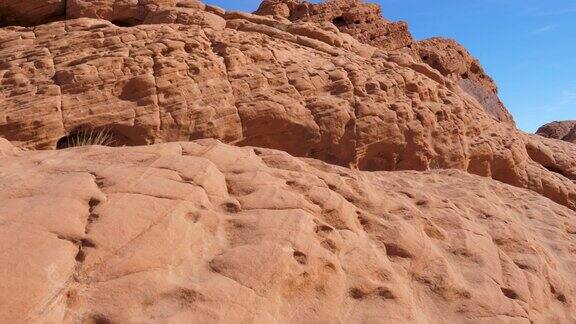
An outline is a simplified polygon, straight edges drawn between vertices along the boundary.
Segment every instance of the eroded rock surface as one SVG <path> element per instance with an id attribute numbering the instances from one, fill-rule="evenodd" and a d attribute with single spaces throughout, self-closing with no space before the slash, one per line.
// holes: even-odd
<path id="1" fill-rule="evenodd" d="M 57 20 L 66 18 L 66 0 L 2 0 L 0 3 L 0 27 L 13 25 L 24 26 L 31 26 Z"/>
<path id="2" fill-rule="evenodd" d="M 395 50 L 403 48 L 413 43 L 413 39 L 405 22 L 392 22 L 383 18 L 380 6 L 370 3 L 366 3 L 360 0 L 336 0 L 315 4 L 304 1 L 288 0 L 264 0 L 255 13 L 261 15 L 270 15 L 279 16 L 294 21 L 307 21 L 321 24 L 330 23 L 341 31 L 351 35 L 363 43 L 387 50 Z"/>
<path id="3" fill-rule="evenodd" d="M 422 172 L 360 172 L 309 159 L 297 159 L 277 150 L 233 147 L 211 140 L 125 148 L 86 147 L 54 151 L 16 151 L 0 139 L 0 263 L 0 321 L 8 323 L 29 322 L 75 323 L 158 322 L 235 322 L 278 323 L 329 322 L 378 322 L 571 323 L 575 321 L 576 278 L 574 270 L 576 255 L 576 213 L 533 192 L 454 170 Z"/>
<path id="4" fill-rule="evenodd" d="M 511 124 L 515 124 L 513 117 L 498 97 L 498 89 L 492 78 L 485 73 L 479 61 L 475 58 L 461 45 L 453 40 L 441 38 L 433 38 L 413 43 L 410 47 L 405 49 L 422 62 L 426 63 L 454 82 L 466 92 L 477 100 L 484 108 L 487 112 L 499 120 Z"/>
<path id="5" fill-rule="evenodd" d="M 575 157 L 573 146 L 551 150 L 548 142 L 523 135 L 512 125 L 493 118 L 478 101 L 437 70 L 400 51 L 390 52 L 363 44 L 332 26 L 234 12 L 224 13 L 216 8 L 176 4 L 172 9 L 150 6 L 145 16 L 149 23 L 132 27 L 119 27 L 108 21 L 84 18 L 26 28 L 12 27 L 0 29 L 0 134 L 21 147 L 52 148 L 79 128 L 105 128 L 114 134 L 117 145 L 131 145 L 212 137 L 231 143 L 280 149 L 294 155 L 312 157 L 343 166 L 354 166 L 364 170 L 422 170 L 448 168 L 463 170 L 541 193 L 561 204 L 576 209 L 576 185 L 572 180 L 576 171 L 570 163 L 555 164 Z M 545 166 L 531 158 L 550 155 Z"/>
<path id="6" fill-rule="evenodd" d="M 544 137 L 556 139 L 563 140 L 570 142 L 576 141 L 576 121 L 570 120 L 566 121 L 560 121 L 552 122 L 541 127 L 537 130 L 537 134 Z"/>
<path id="7" fill-rule="evenodd" d="M 414 41 L 405 22 L 390 22 L 383 17 L 379 6 L 359 0 L 333 0 L 317 4 L 296 0 L 265 0 L 260 6 L 256 13 L 262 15 L 270 15 L 282 17 L 295 21 L 309 21 L 321 24 L 330 24 L 336 26 L 340 31 L 351 35 L 362 43 L 371 45 L 387 51 L 400 51 L 408 53 L 415 59 L 420 62 L 428 65 L 455 82 L 466 92 L 483 105 L 487 112 L 499 120 L 507 123 L 514 124 L 513 118 L 499 98 L 496 84 L 484 71 L 480 64 L 463 46 L 452 40 L 440 38 L 436 38 L 419 41 Z"/>
<path id="8" fill-rule="evenodd" d="M 316 4 L 295 0 L 265 0 L 256 13 L 262 15 L 272 15 L 279 18 L 318 24 L 327 29 L 338 28 L 341 32 L 350 34 L 361 42 L 387 50 L 401 50 L 409 53 L 416 59 L 434 68 L 455 81 L 469 94 L 476 98 L 488 112 L 501 121 L 513 124 L 513 119 L 498 97 L 497 87 L 490 77 L 486 75 L 478 62 L 460 45 L 451 40 L 437 38 L 418 42 L 414 42 L 406 24 L 402 22 L 392 22 L 383 18 L 379 6 L 358 0 L 334 0 L 324 3 Z M 80 18 L 95 18 L 108 20 L 119 26 L 131 26 L 139 24 L 162 23 L 197 24 L 205 20 L 215 21 L 213 14 L 222 16 L 226 12 L 218 7 L 207 6 L 196 0 L 101 0 L 97 1 L 77 0 L 69 0 L 65 2 L 60 0 L 24 0 L 20 1 L 6 1 L 0 4 L 0 27 L 10 24 L 24 26 L 35 25 L 56 20 Z"/>
<path id="9" fill-rule="evenodd" d="M 564 138 L 564 140 L 572 143 L 576 144 L 576 127 L 574 127 Z"/>
<path id="10" fill-rule="evenodd" d="M 378 7 L 351 0 L 339 0 L 316 6 L 291 0 L 264 1 L 257 15 L 228 11 L 192 0 L 98 0 L 38 1 L 0 2 L 0 19 L 9 12 L 13 26 L 0 29 L 0 137 L 0 157 L 0 323 L 239 322 L 276 323 L 342 322 L 573 323 L 576 319 L 576 275 L 576 145 L 518 131 L 498 99 L 496 87 L 477 62 L 457 43 L 440 38 L 414 43 L 404 24 L 384 21 Z M 168 143 L 133 147 L 87 147 L 33 152 L 25 149 L 54 149 L 81 130 L 107 131 L 117 146 Z M 215 140 L 186 141 L 210 137 L 242 147 L 230 146 Z"/>

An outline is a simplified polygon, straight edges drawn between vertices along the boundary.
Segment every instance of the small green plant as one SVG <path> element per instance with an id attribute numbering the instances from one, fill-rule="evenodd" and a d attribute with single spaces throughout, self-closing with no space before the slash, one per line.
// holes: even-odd
<path id="1" fill-rule="evenodd" d="M 57 149 L 61 149 L 73 147 L 88 146 L 93 145 L 110 146 L 114 146 L 115 140 L 113 133 L 109 129 L 105 128 L 93 129 L 83 129 L 76 131 L 65 137 L 59 140 L 57 145 Z"/>

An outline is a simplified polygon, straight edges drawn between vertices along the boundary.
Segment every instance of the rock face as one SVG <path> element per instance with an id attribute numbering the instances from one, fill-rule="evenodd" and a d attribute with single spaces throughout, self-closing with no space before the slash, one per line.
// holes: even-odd
<path id="1" fill-rule="evenodd" d="M 543 126 L 538 129 L 537 134 L 544 137 L 563 140 L 570 142 L 576 141 L 576 121 L 559 121 L 550 123 Z"/>
<path id="2" fill-rule="evenodd" d="M 212 137 L 231 143 L 280 149 L 294 155 L 317 158 L 329 163 L 369 170 L 422 170 L 445 168 L 458 169 L 538 192 L 563 205 L 576 209 L 576 168 L 574 147 L 559 148 L 558 144 L 520 133 L 514 126 L 491 117 L 480 103 L 438 70 L 402 51 L 387 51 L 363 44 L 334 26 L 233 12 L 229 13 L 192 2 L 169 3 L 167 7 L 139 1 L 136 20 L 144 19 L 142 24 L 132 27 L 119 27 L 108 21 L 84 18 L 26 28 L 12 27 L 0 29 L 0 107 L 0 134 L 21 147 L 53 148 L 80 129 L 104 128 L 113 134 L 118 145 L 131 145 Z"/>
<path id="3" fill-rule="evenodd" d="M 340 31 L 351 35 L 361 42 L 386 50 L 397 50 L 406 47 L 414 42 L 405 22 L 391 22 L 383 18 L 380 7 L 375 4 L 365 3 L 359 0 L 346 0 L 328 1 L 323 3 L 315 4 L 293 0 L 264 0 L 255 13 L 261 15 L 272 15 L 286 18 L 292 21 L 307 21 L 321 24 L 328 23 L 337 27 Z"/>
<path id="4" fill-rule="evenodd" d="M 14 25 L 27 26 L 31 26 L 59 19 L 65 18 L 65 12 L 66 0 L 2 0 L 0 3 L 0 27 Z"/>
<path id="5" fill-rule="evenodd" d="M 265 0 L 255 14 L 277 16 L 290 19 L 292 21 L 309 21 L 321 24 L 330 23 L 337 27 L 340 31 L 351 35 L 362 43 L 371 45 L 387 51 L 404 51 L 421 63 L 427 64 L 457 84 L 466 92 L 483 105 L 487 112 L 499 120 L 507 123 L 514 124 L 513 118 L 498 97 L 498 89 L 493 80 L 485 73 L 480 64 L 464 47 L 452 40 L 440 38 L 435 38 L 422 41 L 414 41 L 408 30 L 407 24 L 403 22 L 391 22 L 383 18 L 379 6 L 358 0 L 333 0 L 318 4 L 312 4 L 304 1 L 292 0 Z"/>
<path id="6" fill-rule="evenodd" d="M 402 22 L 390 22 L 383 18 L 379 6 L 362 2 L 361 0 L 333 0 L 319 4 L 312 4 L 295 0 L 265 0 L 256 13 L 263 15 L 272 15 L 294 21 L 306 21 L 321 24 L 329 24 L 328 28 L 336 26 L 340 31 L 351 35 L 363 43 L 372 45 L 388 51 L 393 50 L 407 51 L 416 59 L 428 64 L 456 82 L 469 94 L 479 101 L 487 111 L 500 121 L 514 124 L 513 118 L 498 97 L 497 87 L 491 78 L 485 74 L 478 61 L 471 56 L 462 46 L 453 41 L 439 38 L 414 43 L 406 23 Z M 130 26 L 142 23 L 163 23 L 196 24 L 205 19 L 212 20 L 215 18 L 191 12 L 190 9 L 206 10 L 212 13 L 225 14 L 221 9 L 214 10 L 213 6 L 207 6 L 196 0 L 101 0 L 97 1 L 77 0 L 23 0 L 17 1 L 7 0 L 0 5 L 0 26 L 12 24 L 26 26 L 38 24 L 64 18 L 70 19 L 84 17 L 110 20 L 120 26 Z"/>
<path id="7" fill-rule="evenodd" d="M 109 0 L 94 1 L 86 0 L 67 0 L 66 15 L 68 19 L 86 17 L 104 19 L 108 20 L 120 25 L 136 24 L 139 17 L 138 6 L 138 0 L 127 0 L 123 1 Z"/>
<path id="8" fill-rule="evenodd" d="M 478 60 L 473 57 L 463 46 L 452 40 L 440 38 L 432 38 L 415 43 L 407 49 L 411 54 L 422 62 L 429 65 L 454 82 L 466 92 L 477 100 L 489 114 L 501 121 L 515 125 L 515 123 L 512 116 L 498 97 L 498 89 L 492 78 L 485 73 Z"/>
<path id="9" fill-rule="evenodd" d="M 317 5 L 291 0 L 264 1 L 257 15 L 227 11 L 192 0 L 69 0 L 65 1 L 9 0 L 0 2 L 0 21 L 13 27 L 0 28 L 0 273 L 0 323 L 393 323 L 574 323 L 576 316 L 576 146 L 554 138 L 572 139 L 576 132 L 551 126 L 546 137 L 519 132 L 498 99 L 496 86 L 461 45 L 442 38 L 413 42 L 405 24 L 384 21 L 378 7 L 351 0 L 339 0 Z M 116 147 L 93 146 L 65 148 L 77 135 L 108 134 Z"/>
<path id="10" fill-rule="evenodd" d="M 363 172 L 329 165 L 315 160 L 294 158 L 283 152 L 266 149 L 233 147 L 211 140 L 125 148 L 89 147 L 53 151 L 19 152 L 0 139 L 0 260 L 0 322 L 100 323 L 149 322 L 229 322 L 283 323 L 340 322 L 490 323 L 499 322 L 571 323 L 576 321 L 576 275 L 573 270 L 576 253 L 576 213 L 532 192 L 455 170 L 422 172 Z"/>
<path id="11" fill-rule="evenodd" d="M 574 143 L 576 144 L 576 127 L 574 127 L 564 138 L 564 140 L 569 142 Z"/>

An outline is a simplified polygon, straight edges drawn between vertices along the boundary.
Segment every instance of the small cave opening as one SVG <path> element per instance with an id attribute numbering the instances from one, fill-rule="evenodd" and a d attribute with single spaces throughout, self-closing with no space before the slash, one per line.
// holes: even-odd
<path id="1" fill-rule="evenodd" d="M 340 27 L 346 25 L 346 20 L 341 16 L 339 16 L 332 19 L 332 22 L 335 26 Z"/>
<path id="2" fill-rule="evenodd" d="M 431 58 L 427 55 L 423 55 L 422 58 L 423 61 L 427 61 Z"/>
<path id="3" fill-rule="evenodd" d="M 135 129 L 132 127 L 120 125 L 112 125 L 114 126 L 92 127 L 81 126 L 75 129 L 59 139 L 56 144 L 56 149 L 59 150 L 73 147 L 97 145 L 102 146 L 116 147 L 144 145 L 148 144 L 145 134 L 142 130 Z"/>
<path id="4" fill-rule="evenodd" d="M 469 75 L 468 72 L 464 72 L 466 73 L 461 74 L 461 78 L 464 79 L 469 79 Z"/>
<path id="5" fill-rule="evenodd" d="M 112 20 L 111 23 L 116 26 L 119 27 L 132 27 L 136 25 L 136 23 L 134 22 L 123 20 Z"/>

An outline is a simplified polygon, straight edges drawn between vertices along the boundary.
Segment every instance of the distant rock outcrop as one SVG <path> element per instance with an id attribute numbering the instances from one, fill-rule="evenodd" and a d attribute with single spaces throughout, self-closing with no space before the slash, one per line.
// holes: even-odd
<path id="1" fill-rule="evenodd" d="M 560 121 L 552 122 L 541 127 L 537 130 L 537 134 L 541 136 L 549 138 L 558 139 L 570 142 L 576 142 L 576 120 L 570 120 L 568 121 Z"/>

